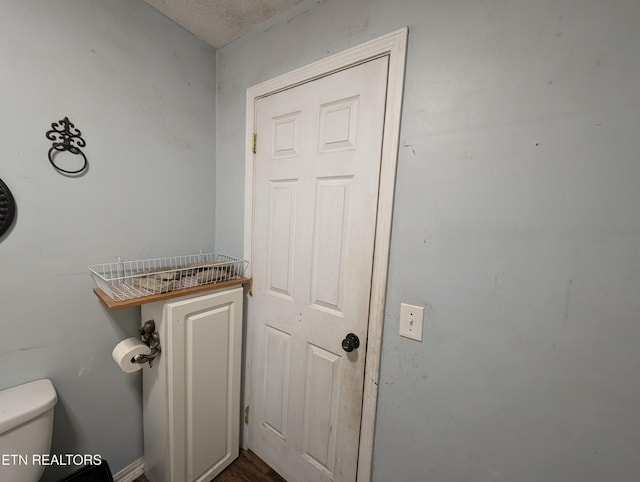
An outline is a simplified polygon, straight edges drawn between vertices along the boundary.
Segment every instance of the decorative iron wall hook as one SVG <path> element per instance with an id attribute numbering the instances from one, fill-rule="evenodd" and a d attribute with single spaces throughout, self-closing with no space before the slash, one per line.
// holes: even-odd
<path id="1" fill-rule="evenodd" d="M 87 158 L 80 148 L 86 146 L 86 143 L 82 137 L 79 129 L 77 129 L 73 123 L 69 121 L 68 116 L 63 119 L 51 124 L 52 129 L 46 132 L 47 139 L 54 141 L 48 152 L 48 158 L 53 167 L 60 172 L 73 175 L 82 173 L 88 166 Z M 76 170 L 71 170 L 63 169 L 54 162 L 55 153 L 63 151 L 68 151 L 75 155 L 81 155 L 83 160 L 82 166 Z"/>

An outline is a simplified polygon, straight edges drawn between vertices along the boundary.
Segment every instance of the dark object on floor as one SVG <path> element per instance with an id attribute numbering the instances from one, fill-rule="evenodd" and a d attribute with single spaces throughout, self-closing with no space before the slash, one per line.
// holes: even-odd
<path id="1" fill-rule="evenodd" d="M 113 482 L 113 478 L 108 463 L 103 459 L 100 465 L 88 465 L 81 468 L 59 482 Z"/>

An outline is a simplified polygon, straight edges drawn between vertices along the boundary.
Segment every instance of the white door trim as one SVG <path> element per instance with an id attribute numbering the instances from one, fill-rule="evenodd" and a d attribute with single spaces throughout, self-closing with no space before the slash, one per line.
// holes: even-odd
<path id="1" fill-rule="evenodd" d="M 252 148 L 252 135 L 255 130 L 255 106 L 257 99 L 378 57 L 389 56 L 389 72 L 381 160 L 381 167 L 370 304 L 368 330 L 368 343 L 366 356 L 357 481 L 367 481 L 371 479 L 375 423 L 386 290 L 392 216 L 400 126 L 408 29 L 404 28 L 336 54 L 249 88 L 246 95 L 245 201 L 244 232 L 244 258 L 249 261 L 247 276 L 251 277 L 254 179 L 254 156 Z M 247 329 L 246 374 L 250 373 L 250 361 L 251 325 Z M 245 382 L 245 400 L 251 400 L 249 379 L 247 375 Z M 243 446 L 247 446 L 248 432 L 245 426 Z"/>

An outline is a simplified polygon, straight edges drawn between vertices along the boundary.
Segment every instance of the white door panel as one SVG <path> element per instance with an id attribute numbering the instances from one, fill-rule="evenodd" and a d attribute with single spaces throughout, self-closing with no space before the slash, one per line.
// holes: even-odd
<path id="1" fill-rule="evenodd" d="M 207 481 L 218 474 L 237 457 L 237 419 L 239 410 L 237 403 L 240 372 L 242 288 L 166 304 L 170 349 L 164 353 L 168 358 L 168 373 L 170 398 L 169 409 L 170 430 L 173 435 L 169 440 L 170 451 L 173 455 L 172 480 Z"/>
<path id="2" fill-rule="evenodd" d="M 161 340 L 162 353 L 154 362 L 143 370 L 143 398 L 145 471 L 150 481 L 207 482 L 224 470 L 238 455 L 240 415 L 241 352 L 242 348 L 243 287 L 214 291 L 210 293 L 184 297 L 144 304 L 141 310 L 142 320 L 154 320 Z"/>
<path id="3" fill-rule="evenodd" d="M 354 481 L 356 474 L 366 341 L 376 219 L 388 60 L 383 57 L 258 100 L 256 105 L 257 141 L 254 184 L 253 264 L 254 296 L 250 302 L 249 315 L 253 333 L 252 343 L 250 447 L 290 481 Z M 342 339 L 351 331 L 360 338 L 361 347 L 347 354 L 341 347 Z"/>

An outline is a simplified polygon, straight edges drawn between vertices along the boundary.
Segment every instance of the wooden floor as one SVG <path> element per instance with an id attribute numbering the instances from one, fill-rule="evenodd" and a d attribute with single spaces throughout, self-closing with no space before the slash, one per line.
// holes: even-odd
<path id="1" fill-rule="evenodd" d="M 286 480 L 279 475 L 269 466 L 256 455 L 253 452 L 241 450 L 240 456 L 228 467 L 214 479 L 217 482 L 286 482 Z M 135 479 L 133 482 L 149 482 L 147 478 L 143 475 Z"/>
<path id="2" fill-rule="evenodd" d="M 240 456 L 226 469 L 214 479 L 217 482 L 285 482 L 287 481 L 283 478 L 261 459 L 251 451 L 246 451 L 242 450 Z"/>

